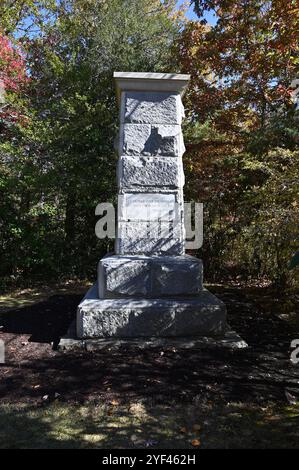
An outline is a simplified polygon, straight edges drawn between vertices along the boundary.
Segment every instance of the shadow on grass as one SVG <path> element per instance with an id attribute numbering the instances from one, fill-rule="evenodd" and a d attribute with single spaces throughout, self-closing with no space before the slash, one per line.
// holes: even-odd
<path id="1" fill-rule="evenodd" d="M 170 349 L 140 350 L 124 346 L 116 351 L 59 353 L 52 350 L 48 343 L 57 341 L 66 331 L 74 315 L 81 295 L 55 295 L 37 304 L 0 314 L 1 335 L 7 346 L 7 361 L 0 369 L 0 397 L 3 403 L 42 403 L 42 397 L 47 396 L 50 403 L 58 393 L 61 401 L 74 404 L 90 402 L 102 404 L 117 400 L 123 405 L 132 401 L 141 400 L 152 406 L 160 404 L 195 405 L 203 407 L 210 403 L 228 403 L 232 401 L 265 406 L 270 402 L 286 404 L 286 389 L 299 398 L 299 368 L 290 364 L 290 342 L 297 334 L 288 323 L 281 320 L 276 314 L 283 301 L 278 306 L 273 292 L 263 289 L 243 289 L 218 287 L 212 290 L 227 303 L 229 323 L 245 338 L 250 347 L 245 350 L 178 350 Z M 23 346 L 24 339 L 23 335 L 29 336 L 30 344 Z"/>
<path id="2" fill-rule="evenodd" d="M 7 347 L 7 362 L 0 367 L 0 397 L 2 404 L 0 408 L 0 448 L 129 448 L 133 447 L 192 448 L 192 440 L 199 440 L 202 448 L 253 448 L 298 447 L 299 413 L 298 406 L 286 408 L 286 389 L 298 400 L 299 368 L 290 364 L 290 341 L 299 335 L 293 326 L 278 316 L 296 310 L 295 301 L 283 298 L 267 289 L 245 289 L 217 287 L 211 289 L 227 304 L 229 324 L 244 337 L 250 347 L 245 350 L 178 350 L 170 349 L 140 350 L 124 346 L 117 351 L 59 353 L 51 349 L 50 342 L 56 342 L 64 334 L 75 315 L 76 307 L 82 296 L 65 294 L 53 295 L 32 305 L 0 313 L 0 335 Z"/>
<path id="3" fill-rule="evenodd" d="M 299 410 L 284 409 L 277 413 L 275 409 L 260 410 L 256 409 L 246 409 L 235 404 L 229 407 L 207 408 L 204 412 L 194 406 L 182 406 L 174 408 L 165 406 L 148 407 L 137 403 L 127 407 L 77 406 L 57 403 L 44 407 L 28 407 L 18 408 L 11 406 L 0 406 L 0 448 L 56 448 L 97 448 L 108 449 L 139 448 L 192 449 L 194 441 L 201 448 L 297 448 L 299 435 Z"/>
<path id="4" fill-rule="evenodd" d="M 17 309 L 4 312 L 0 312 L 0 323 L 2 327 L 1 331 L 5 333 L 12 333 L 20 335 L 30 335 L 29 341 L 42 343 L 57 342 L 59 338 L 65 334 L 71 321 L 75 318 L 76 307 L 82 298 L 82 295 L 51 295 L 48 299 L 29 306 L 25 306 Z"/>
<path id="5" fill-rule="evenodd" d="M 180 433 L 179 426 L 186 423 L 186 410 L 178 416 L 172 410 L 159 408 L 149 411 L 139 403 L 130 407 L 114 409 L 106 407 L 80 406 L 61 404 L 56 404 L 40 408 L 25 407 L 20 410 L 10 406 L 0 407 L 0 418 L 2 425 L 2 432 L 0 428 L 0 448 L 140 448 L 148 447 L 187 448 L 192 447 L 190 435 Z"/>

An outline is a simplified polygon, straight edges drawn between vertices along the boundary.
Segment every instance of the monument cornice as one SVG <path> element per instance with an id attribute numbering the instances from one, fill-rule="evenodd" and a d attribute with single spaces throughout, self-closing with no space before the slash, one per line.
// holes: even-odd
<path id="1" fill-rule="evenodd" d="M 151 91 L 170 92 L 179 94 L 183 96 L 191 76 L 187 74 L 163 73 L 130 72 L 114 72 L 113 77 L 115 81 L 118 101 L 120 100 L 120 95 L 122 91 Z"/>

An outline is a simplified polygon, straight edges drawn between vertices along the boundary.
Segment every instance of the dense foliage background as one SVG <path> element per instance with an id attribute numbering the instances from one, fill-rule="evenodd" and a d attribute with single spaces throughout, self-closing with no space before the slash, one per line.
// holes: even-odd
<path id="1" fill-rule="evenodd" d="M 94 277 L 97 260 L 113 247 L 113 241 L 98 241 L 94 233 L 96 204 L 115 199 L 116 156 L 113 149 L 113 141 L 117 131 L 117 108 L 112 74 L 114 70 L 191 73 L 191 82 L 185 100 L 187 115 L 184 132 L 188 150 L 184 157 L 186 177 L 186 200 L 204 201 L 205 205 L 205 239 L 203 248 L 197 254 L 204 259 L 207 280 L 222 281 L 228 278 L 272 282 L 282 286 L 295 283 L 296 271 L 288 269 L 291 258 L 298 249 L 298 193 L 299 163 L 298 107 L 296 103 L 299 13 L 296 1 L 288 0 L 199 0 L 191 2 L 197 15 L 197 20 L 188 20 L 175 0 L 3 0 L 0 6 L 0 272 L 2 286 L 13 281 L 31 282 L 71 277 Z M 216 24 L 209 25 L 204 17 L 209 10 L 215 13 Z"/>

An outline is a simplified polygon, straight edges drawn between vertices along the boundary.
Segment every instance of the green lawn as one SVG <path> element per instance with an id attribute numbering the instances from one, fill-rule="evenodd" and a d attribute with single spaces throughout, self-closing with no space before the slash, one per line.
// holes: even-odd
<path id="1" fill-rule="evenodd" d="M 70 405 L 58 402 L 41 407 L 5 405 L 0 407 L 0 448 L 147 448 L 180 448 L 184 449 L 195 448 L 287 448 L 298 447 L 299 437 L 299 406 L 287 407 L 279 410 L 269 407 L 265 409 L 250 408 L 235 402 L 221 409 L 208 405 L 204 413 L 195 406 L 184 406 L 166 407 L 162 406 L 150 407 L 137 403 L 124 407 L 115 403 L 110 406 L 89 406 Z"/>

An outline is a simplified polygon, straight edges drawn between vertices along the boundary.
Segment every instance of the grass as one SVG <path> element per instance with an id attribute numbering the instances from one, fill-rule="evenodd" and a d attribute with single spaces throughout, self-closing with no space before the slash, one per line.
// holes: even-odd
<path id="1" fill-rule="evenodd" d="M 38 302 L 48 299 L 51 295 L 74 294 L 82 293 L 82 297 L 90 286 L 90 283 L 86 282 L 76 282 L 68 281 L 67 283 L 33 288 L 19 289 L 15 289 L 14 291 L 0 295 L 0 312 L 14 310 L 14 309 L 33 305 Z"/>
<path id="2" fill-rule="evenodd" d="M 178 419 L 176 412 L 160 407 L 147 411 L 143 405 L 135 403 L 127 407 L 119 406 L 80 406 L 57 403 L 41 408 L 6 406 L 0 407 L 0 419 L 2 424 L 0 434 L 0 448 L 134 448 L 152 446 L 187 448 L 193 446 L 188 441 L 188 437 L 181 433 L 179 427 L 185 413 L 182 412 Z"/>
<path id="3" fill-rule="evenodd" d="M 3 375 L 3 395 L 10 398 L 9 402 L 0 404 L 0 449 L 45 448 L 101 448 L 105 449 L 142 448 L 190 449 L 195 448 L 299 448 L 299 404 L 286 406 L 282 399 L 276 401 L 271 395 L 274 389 L 275 380 L 287 380 L 289 371 L 283 368 L 284 379 L 275 376 L 275 361 L 264 363 L 262 358 L 250 365 L 250 353 L 242 359 L 237 352 L 241 365 L 234 361 L 234 355 L 229 359 L 232 370 L 225 373 L 216 367 L 223 365 L 219 358 L 214 358 L 214 366 L 209 360 L 207 369 L 198 357 L 198 382 L 181 381 L 180 375 L 167 400 L 148 401 L 142 398 L 143 382 L 152 388 L 154 397 L 163 384 L 172 383 L 168 375 L 173 370 L 171 365 L 179 366 L 175 353 L 145 357 L 139 358 L 141 366 L 131 363 L 139 379 L 134 380 L 128 371 L 119 368 L 126 363 L 124 357 L 107 355 L 108 368 L 103 370 L 103 357 L 86 356 L 72 359 L 55 354 L 46 348 L 46 342 L 36 342 L 36 334 L 25 348 L 32 352 L 32 358 L 22 353 L 22 348 L 15 350 L 15 355 L 7 365 L 10 375 Z M 19 329 L 7 322 L 7 332 L 2 334 L 11 335 L 12 347 L 15 348 L 13 341 L 27 341 L 29 321 L 43 331 L 49 320 L 69 294 L 83 295 L 88 287 L 87 283 L 70 283 L 39 289 L 22 289 L 0 296 L 0 311 L 12 316 L 15 309 L 26 307 L 14 315 Z M 261 309 L 267 312 L 274 310 L 276 315 L 281 317 L 280 330 L 285 322 L 293 327 L 299 320 L 293 302 L 276 305 L 271 295 L 262 297 L 253 292 L 253 300 L 261 302 Z M 246 393 L 243 401 L 225 394 L 216 401 L 217 391 L 204 392 L 204 385 L 211 388 L 221 372 L 224 389 L 246 387 Z M 88 367 L 84 377 L 82 393 L 91 386 L 90 397 L 76 403 L 76 396 L 69 400 L 77 383 L 82 385 L 82 377 L 67 365 L 74 360 L 78 367 Z M 111 393 L 119 392 L 119 397 L 124 397 L 130 391 L 120 386 L 127 384 L 133 383 L 135 398 L 119 400 L 108 393 L 104 402 L 96 394 L 97 390 L 103 394 L 107 386 L 112 387 Z M 245 303 L 244 318 L 248 319 L 253 311 L 256 315 L 252 320 L 253 331 L 263 328 L 255 304 L 249 312 Z M 260 377 L 257 372 L 253 381 L 248 381 L 246 374 L 240 378 L 240 367 L 247 367 L 252 375 L 257 367 L 259 372 L 272 374 L 271 379 Z M 42 395 L 47 392 L 47 379 L 51 385 L 48 389 L 61 392 L 61 397 L 42 400 Z M 160 381 L 147 384 L 146 380 L 147 374 L 142 375 L 146 365 L 153 368 L 153 378 Z M 57 383 L 53 384 L 53 377 L 42 364 L 43 359 L 59 375 Z M 178 392 L 189 388 L 193 392 L 183 404 Z M 68 310 L 73 308 L 72 304 L 64 303 L 60 314 L 64 317 Z M 24 390 L 20 395 L 13 400 L 12 394 L 19 387 Z M 256 391 L 266 397 L 259 402 L 252 393 Z M 240 319 L 240 301 L 234 308 Z M 51 303 L 44 303 L 52 296 L 60 296 Z M 32 392 L 32 385 L 41 384 L 41 388 Z M 94 391 L 95 373 L 100 376 L 95 380 L 99 387 Z M 226 289 L 230 296 L 235 300 L 235 293 Z M 269 320 L 267 315 L 264 320 L 268 328 Z M 49 315 L 44 315 L 47 308 L 51 309 Z M 253 346 L 252 353 L 258 354 Z M 242 294 L 240 298 L 248 303 Z M 20 360 L 26 360 L 22 367 Z M 234 383 L 234 373 L 238 377 Z M 195 400 L 198 393 L 199 403 Z M 189 366 L 194 368 L 194 361 Z"/>
<path id="4" fill-rule="evenodd" d="M 299 435 L 298 423 L 299 417 L 299 405 L 280 409 L 269 407 L 262 409 L 246 407 L 242 404 L 232 403 L 223 408 L 207 408 L 204 414 L 194 406 L 163 406 L 147 407 L 141 403 L 136 403 L 126 406 L 95 406 L 91 404 L 83 406 L 58 402 L 41 407 L 6 405 L 0 407 L 0 449 L 76 448 L 99 448 L 108 449 L 131 448 L 163 448 L 178 449 L 211 448 L 297 448 Z"/>

